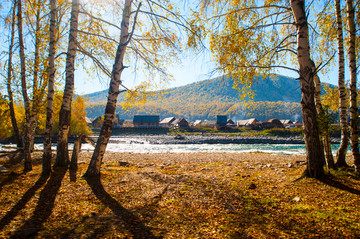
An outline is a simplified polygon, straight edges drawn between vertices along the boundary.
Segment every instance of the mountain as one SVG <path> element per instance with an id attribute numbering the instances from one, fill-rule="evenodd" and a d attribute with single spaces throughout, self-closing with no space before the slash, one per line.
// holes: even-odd
<path id="1" fill-rule="evenodd" d="M 226 77 L 220 77 L 211 79 L 189 84 L 184 86 L 169 89 L 164 91 L 162 96 L 163 100 L 172 101 L 179 99 L 201 102 L 209 102 L 221 100 L 223 102 L 237 102 L 240 97 L 240 91 L 233 88 L 233 79 Z M 289 77 L 278 75 L 261 80 L 263 78 L 255 78 L 253 86 L 251 88 L 255 93 L 254 101 L 272 101 L 295 102 L 300 102 L 301 95 L 299 81 Z M 101 103 L 106 102 L 108 90 L 105 90 L 85 95 L 84 95 L 89 103 Z M 124 99 L 122 94 L 118 99 L 119 103 Z"/>
<path id="2" fill-rule="evenodd" d="M 233 88 L 234 83 L 233 79 L 225 77 L 220 77 L 212 79 L 194 83 L 188 85 L 167 90 L 165 93 L 164 98 L 170 100 L 181 98 L 186 99 L 192 99 L 198 102 L 209 102 L 213 101 L 232 102 L 238 102 L 239 100 L 241 91 Z M 278 75 L 263 80 L 260 78 L 255 78 L 254 83 L 251 88 L 255 93 L 254 101 L 269 101 L 300 102 L 301 95 L 299 82 L 292 78 Z"/>
<path id="3" fill-rule="evenodd" d="M 217 114 L 225 114 L 242 118 L 253 116 L 260 120 L 264 120 L 269 117 L 276 118 L 285 117 L 290 118 L 294 115 L 301 115 L 301 108 L 299 103 L 301 99 L 300 83 L 296 79 L 280 75 L 277 75 L 263 79 L 262 77 L 254 78 L 254 84 L 250 87 L 255 93 L 252 105 L 244 105 L 244 101 L 239 101 L 240 97 L 241 91 L 233 88 L 233 79 L 226 77 L 220 77 L 189 84 L 184 86 L 168 89 L 161 94 L 155 91 L 155 95 L 143 105 L 126 111 L 122 110 L 120 105 L 117 108 L 117 112 L 122 118 L 131 119 L 136 114 L 158 114 L 162 118 L 171 116 L 180 117 L 184 117 L 191 120 L 200 119 L 215 119 Z M 104 107 L 107 97 L 108 89 L 90 94 L 84 96 L 89 104 L 87 108 L 88 117 L 94 118 L 104 113 Z M 124 99 L 124 95 L 120 95 L 117 102 L 121 103 Z M 273 111 L 275 114 L 268 113 Z"/>

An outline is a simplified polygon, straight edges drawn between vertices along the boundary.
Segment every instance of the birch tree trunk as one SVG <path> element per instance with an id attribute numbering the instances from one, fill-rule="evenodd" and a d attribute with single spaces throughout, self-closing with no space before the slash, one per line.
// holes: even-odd
<path id="1" fill-rule="evenodd" d="M 18 148 L 23 148 L 24 144 L 21 136 L 19 130 L 17 123 L 14 106 L 14 102 L 12 88 L 11 89 L 12 81 L 12 74 L 13 70 L 12 63 L 12 59 L 14 43 L 15 32 L 16 12 L 16 0 L 14 3 L 12 15 L 11 32 L 10 44 L 9 49 L 8 69 L 7 82 L 7 89 L 9 100 L 9 104 L 10 114 L 13 130 L 13 135 Z"/>
<path id="2" fill-rule="evenodd" d="M 118 94 L 119 92 L 119 86 L 121 82 L 121 75 L 124 68 L 123 61 L 126 49 L 129 39 L 129 25 L 131 9 L 132 0 L 125 0 L 125 2 L 122 19 L 121 28 L 120 42 L 118 46 L 111 76 L 110 86 L 108 94 L 108 99 L 105 111 L 105 116 L 104 120 L 97 143 L 88 168 L 84 176 L 85 177 L 95 177 L 100 175 L 100 171 L 101 165 L 106 148 L 108 142 L 111 134 L 114 114 L 115 112 Z"/>
<path id="3" fill-rule="evenodd" d="M 323 149 L 322 151 L 319 135 L 319 131 L 316 118 L 317 116 L 314 98 L 315 89 L 314 88 L 314 81 L 313 79 L 314 75 L 311 58 L 310 57 L 310 50 L 307 19 L 304 0 L 291 0 L 291 7 L 295 21 L 295 25 L 297 32 L 297 55 L 299 66 L 299 77 L 301 89 L 301 101 L 303 118 L 304 128 L 304 136 L 306 148 L 307 160 L 307 167 L 304 173 L 306 176 L 316 178 L 318 179 L 324 177 L 324 169 L 323 167 L 325 162 Z"/>
<path id="4" fill-rule="evenodd" d="M 57 12 L 56 5 L 56 0 L 50 0 L 50 9 L 51 7 L 50 16 L 50 25 L 49 32 L 50 36 L 49 47 L 49 66 L 48 73 L 49 77 L 48 84 L 47 107 L 46 116 L 46 127 L 44 137 L 44 147 L 42 167 L 42 175 L 49 175 L 51 171 L 51 159 L 52 155 L 51 144 L 51 136 L 53 121 L 53 103 L 54 93 L 55 71 L 55 55 L 56 51 L 55 46 L 56 16 Z"/>
<path id="5" fill-rule="evenodd" d="M 82 139 L 87 136 L 83 134 L 80 134 L 76 140 L 75 139 L 73 150 L 70 164 L 69 169 L 75 171 L 78 169 L 78 159 L 82 144 Z"/>
<path id="6" fill-rule="evenodd" d="M 17 21 L 19 41 L 20 61 L 21 66 L 21 70 L 20 74 L 21 80 L 22 93 L 24 101 L 26 121 L 24 136 L 25 141 L 24 150 L 24 173 L 32 170 L 31 147 L 32 121 L 33 119 L 31 113 L 30 99 L 29 99 L 27 91 L 26 74 L 25 54 L 23 36 L 23 31 L 22 27 L 23 23 L 22 16 L 22 0 L 18 0 L 18 6 Z"/>
<path id="7" fill-rule="evenodd" d="M 41 104 L 42 104 L 43 97 L 43 93 L 40 88 L 39 85 L 39 79 L 38 81 L 39 76 L 40 54 L 40 48 L 41 38 L 40 33 L 42 29 L 40 24 L 41 18 L 40 13 L 41 15 L 41 6 L 42 6 L 40 1 L 36 2 L 35 34 L 34 59 L 33 80 L 32 79 L 33 85 L 32 91 L 31 124 L 30 123 L 31 130 L 31 138 L 30 136 L 31 144 L 31 151 L 33 151 L 34 147 L 34 137 L 36 126 L 36 124 Z"/>
<path id="8" fill-rule="evenodd" d="M 77 41 L 78 18 L 79 12 L 79 0 L 72 0 L 72 9 L 70 23 L 70 31 L 69 36 L 68 49 L 66 61 L 66 79 L 64 93 L 63 97 L 62 104 L 59 116 L 59 130 L 57 140 L 57 153 L 56 157 L 55 166 L 66 166 L 69 164 L 68 143 L 68 135 L 70 126 L 71 112 L 71 104 L 73 95 L 74 87 L 75 58 L 77 49 L 76 41 Z"/>
<path id="9" fill-rule="evenodd" d="M 357 81 L 356 70 L 357 72 L 356 59 L 356 35 L 355 16 L 354 9 L 352 4 L 352 0 L 347 0 L 347 17 L 349 28 L 350 35 L 349 46 L 349 51 L 348 53 L 349 57 L 350 79 L 350 116 L 351 138 L 351 145 L 353 157 L 354 159 L 355 169 L 358 173 L 360 170 L 360 157 L 358 145 L 358 121 L 357 92 L 356 87 Z"/>
<path id="10" fill-rule="evenodd" d="M 326 163 L 328 168 L 334 169 L 335 167 L 334 159 L 332 153 L 331 147 L 331 143 L 329 129 L 329 124 L 322 106 L 321 99 L 321 83 L 319 78 L 317 74 L 315 72 L 314 76 L 315 90 L 315 103 L 318 115 L 320 120 L 325 121 L 319 124 L 323 124 L 319 127 L 321 128 L 320 133 L 322 139 L 323 147 L 325 154 Z M 313 62 L 313 71 L 315 71 L 315 65 Z"/>
<path id="11" fill-rule="evenodd" d="M 339 98 L 339 111 L 340 115 L 341 135 L 341 143 L 336 155 L 337 160 L 336 161 L 336 167 L 347 167 L 346 158 L 346 154 L 349 144 L 349 132 L 347 118 L 347 96 L 345 88 L 344 71 L 344 50 L 343 33 L 341 11 L 340 4 L 340 0 L 335 0 L 336 15 L 337 27 L 338 54 L 338 59 L 339 63 L 338 74 Z"/>

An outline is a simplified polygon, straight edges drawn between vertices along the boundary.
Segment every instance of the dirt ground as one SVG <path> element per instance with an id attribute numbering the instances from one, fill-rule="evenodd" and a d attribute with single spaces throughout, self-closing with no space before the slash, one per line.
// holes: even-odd
<path id="1" fill-rule="evenodd" d="M 306 178 L 298 180 L 305 168 L 305 156 L 291 155 L 279 155 L 260 153 L 170 153 L 148 154 L 122 153 L 106 153 L 102 166 L 102 174 L 100 179 L 86 179 L 82 178 L 92 153 L 82 152 L 79 159 L 78 170 L 74 172 L 64 169 L 56 169 L 49 178 L 41 178 L 41 153 L 34 154 L 34 170 L 26 174 L 22 174 L 22 164 L 11 163 L 4 157 L 0 159 L 0 165 L 5 165 L 10 172 L 0 174 L 0 238 L 21 238 L 25 237 L 46 238 L 360 238 L 360 214 L 358 207 L 360 200 L 360 185 L 358 180 L 350 171 L 331 171 L 328 178 L 321 181 Z"/>

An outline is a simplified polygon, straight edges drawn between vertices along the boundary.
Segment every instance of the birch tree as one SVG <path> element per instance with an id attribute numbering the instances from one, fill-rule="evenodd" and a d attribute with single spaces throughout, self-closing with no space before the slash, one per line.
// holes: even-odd
<path id="1" fill-rule="evenodd" d="M 10 23 L 11 21 L 10 34 L 9 54 L 8 63 L 7 85 L 7 90 L 9 101 L 9 106 L 10 114 L 13 130 L 13 135 L 18 148 L 23 148 L 23 141 L 19 130 L 18 123 L 16 119 L 16 114 L 14 104 L 14 97 L 12 89 L 13 73 L 13 60 L 12 62 L 13 56 L 14 41 L 15 35 L 16 11 L 16 1 L 14 1 L 12 8 L 12 13 Z"/>
<path id="2" fill-rule="evenodd" d="M 112 124 L 119 92 L 119 86 L 121 82 L 121 74 L 124 69 L 123 62 L 127 45 L 129 41 L 129 29 L 131 9 L 132 0 L 126 0 L 124 7 L 122 20 L 121 25 L 121 29 L 120 42 L 117 49 L 116 53 L 115 62 L 113 68 L 110 85 L 108 96 L 108 100 L 105 111 L 105 117 L 103 125 L 91 160 L 87 171 L 84 176 L 92 177 L 100 174 L 100 170 L 101 164 L 106 147 L 111 134 Z M 133 21 L 136 22 L 136 17 Z"/>
<path id="3" fill-rule="evenodd" d="M 194 19 L 206 24 L 211 50 L 221 72 L 233 77 L 235 81 L 234 86 L 238 87 L 240 83 L 246 86 L 252 84 L 255 76 L 261 74 L 265 76 L 274 73 L 276 69 L 285 69 L 297 72 L 302 94 L 301 102 L 304 126 L 304 135 L 307 158 L 307 168 L 304 174 L 310 177 L 319 178 L 324 176 L 323 167 L 325 163 L 324 152 L 319 139 L 319 130 L 317 120 L 317 115 L 314 98 L 315 89 L 314 84 L 314 69 L 310 55 L 309 33 L 308 20 L 304 1 L 267 1 L 263 2 L 251 1 L 214 1 L 204 1 L 203 15 L 195 14 Z M 297 69 L 293 67 L 296 63 L 298 65 Z M 201 21 L 202 17 L 206 20 Z"/>
<path id="4" fill-rule="evenodd" d="M 32 170 L 31 146 L 32 140 L 32 127 L 34 118 L 32 117 L 31 110 L 30 101 L 27 90 L 26 73 L 26 67 L 25 50 L 23 34 L 23 25 L 22 0 L 18 0 L 17 7 L 18 7 L 17 18 L 18 35 L 19 41 L 20 62 L 21 66 L 21 83 L 22 93 L 24 101 L 26 120 L 24 136 L 25 143 L 24 148 L 24 171 L 27 172 Z"/>
<path id="5" fill-rule="evenodd" d="M 350 116 L 351 138 L 351 144 L 352 152 L 354 160 L 355 169 L 358 174 L 360 171 L 360 156 L 358 144 L 358 117 L 357 94 L 357 79 L 356 44 L 356 32 L 355 17 L 355 13 L 352 0 L 346 0 L 347 10 L 347 19 L 349 30 L 349 48 L 348 53 L 349 57 L 350 79 Z"/>
<path id="6" fill-rule="evenodd" d="M 99 176 L 104 153 L 111 134 L 113 119 L 116 107 L 118 94 L 123 91 L 119 89 L 119 85 L 123 86 L 121 78 L 122 72 L 126 69 L 125 62 L 131 63 L 131 59 L 136 63 L 139 61 L 143 62 L 144 68 L 151 73 L 147 73 L 152 77 L 160 76 L 160 81 L 169 77 L 166 71 L 166 67 L 181 49 L 177 28 L 178 27 L 186 30 L 190 30 L 183 21 L 183 19 L 174 9 L 171 1 L 141 1 L 137 2 L 130 0 L 126 0 L 122 12 L 122 16 L 120 32 L 120 41 L 118 44 L 115 59 L 111 73 L 111 78 L 104 120 L 98 140 L 89 166 L 84 176 L 89 177 Z M 133 90 L 128 92 L 132 99 L 139 96 L 139 90 Z M 131 11 L 132 5 L 138 3 L 135 11 Z M 152 83 L 146 82 L 139 87 L 142 88 Z M 172 28 L 168 25 L 172 24 Z"/>
<path id="7" fill-rule="evenodd" d="M 341 131 L 341 143 L 336 155 L 337 158 L 336 163 L 336 167 L 347 167 L 346 158 L 346 154 L 348 149 L 349 143 L 349 134 L 347 118 L 347 112 L 348 108 L 347 103 L 347 97 L 345 81 L 345 72 L 344 49 L 343 32 L 341 11 L 340 0 L 335 0 L 336 17 L 337 29 L 338 55 L 338 75 L 339 97 L 339 107 Z"/>
<path id="8" fill-rule="evenodd" d="M 56 157 L 55 166 L 66 166 L 70 163 L 68 151 L 68 135 L 70 126 L 71 114 L 71 104 L 73 96 L 74 88 L 75 59 L 77 47 L 77 32 L 78 26 L 79 6 L 79 0 L 72 0 L 72 7 L 70 23 L 70 28 L 68 46 L 67 56 L 66 61 L 66 76 L 64 92 L 61 109 L 59 116 L 59 130 L 57 140 L 57 153 Z"/>
<path id="9" fill-rule="evenodd" d="M 51 143 L 51 137 L 53 122 L 53 104 L 54 96 L 55 90 L 54 92 L 55 74 L 55 56 L 56 52 L 55 48 L 56 34 L 55 35 L 56 27 L 56 22 L 57 4 L 57 0 L 50 0 L 50 17 L 49 40 L 49 65 L 48 72 L 49 72 L 47 100 L 46 117 L 46 128 L 44 136 L 44 147 L 43 158 L 42 173 L 47 176 L 51 171 L 51 160 L 52 156 Z"/>
<path id="10" fill-rule="evenodd" d="M 307 164 L 306 175 L 310 177 L 321 178 L 324 176 L 324 154 L 321 148 L 317 123 L 316 118 L 316 109 L 314 103 L 314 73 L 310 55 L 309 32 L 304 0 L 290 0 L 291 8 L 293 12 L 297 34 L 297 56 L 299 64 L 299 77 L 302 94 L 302 101 L 301 99 L 304 127 L 304 133 L 307 155 Z"/>
<path id="11" fill-rule="evenodd" d="M 318 115 L 318 119 L 320 131 L 321 136 L 325 154 L 326 163 L 328 168 L 333 169 L 335 168 L 334 158 L 333 158 L 331 145 L 330 132 L 329 128 L 330 124 L 328 117 L 325 111 L 321 102 L 321 83 L 318 74 L 314 74 L 315 92 L 315 103 Z M 313 71 L 316 72 L 315 65 L 314 63 L 313 66 Z"/>

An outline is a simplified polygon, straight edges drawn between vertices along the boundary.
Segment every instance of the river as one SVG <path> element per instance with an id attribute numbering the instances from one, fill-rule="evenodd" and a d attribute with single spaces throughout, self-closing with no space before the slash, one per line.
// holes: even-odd
<path id="1" fill-rule="evenodd" d="M 154 153 L 181 153 L 204 152 L 244 153 L 245 152 L 261 152 L 274 154 L 295 155 L 305 155 L 305 146 L 301 138 L 258 137 L 251 137 L 247 138 L 241 137 L 217 136 L 185 136 L 185 139 L 181 140 L 175 140 L 173 136 L 166 135 L 154 136 L 144 135 L 146 136 L 112 136 L 107 146 L 107 151 L 112 152 Z M 93 151 L 95 147 L 85 142 L 82 146 L 82 150 L 87 151 Z M 340 144 L 332 144 L 333 153 L 335 154 Z M 44 149 L 41 143 L 35 145 L 35 149 L 40 150 Z M 0 145 L 0 150 L 6 150 L 1 144 Z M 56 145 L 54 144 L 52 149 L 56 150 Z M 69 149 L 72 149 L 73 145 L 69 144 Z M 94 141 L 96 141 L 96 137 L 94 137 Z"/>

